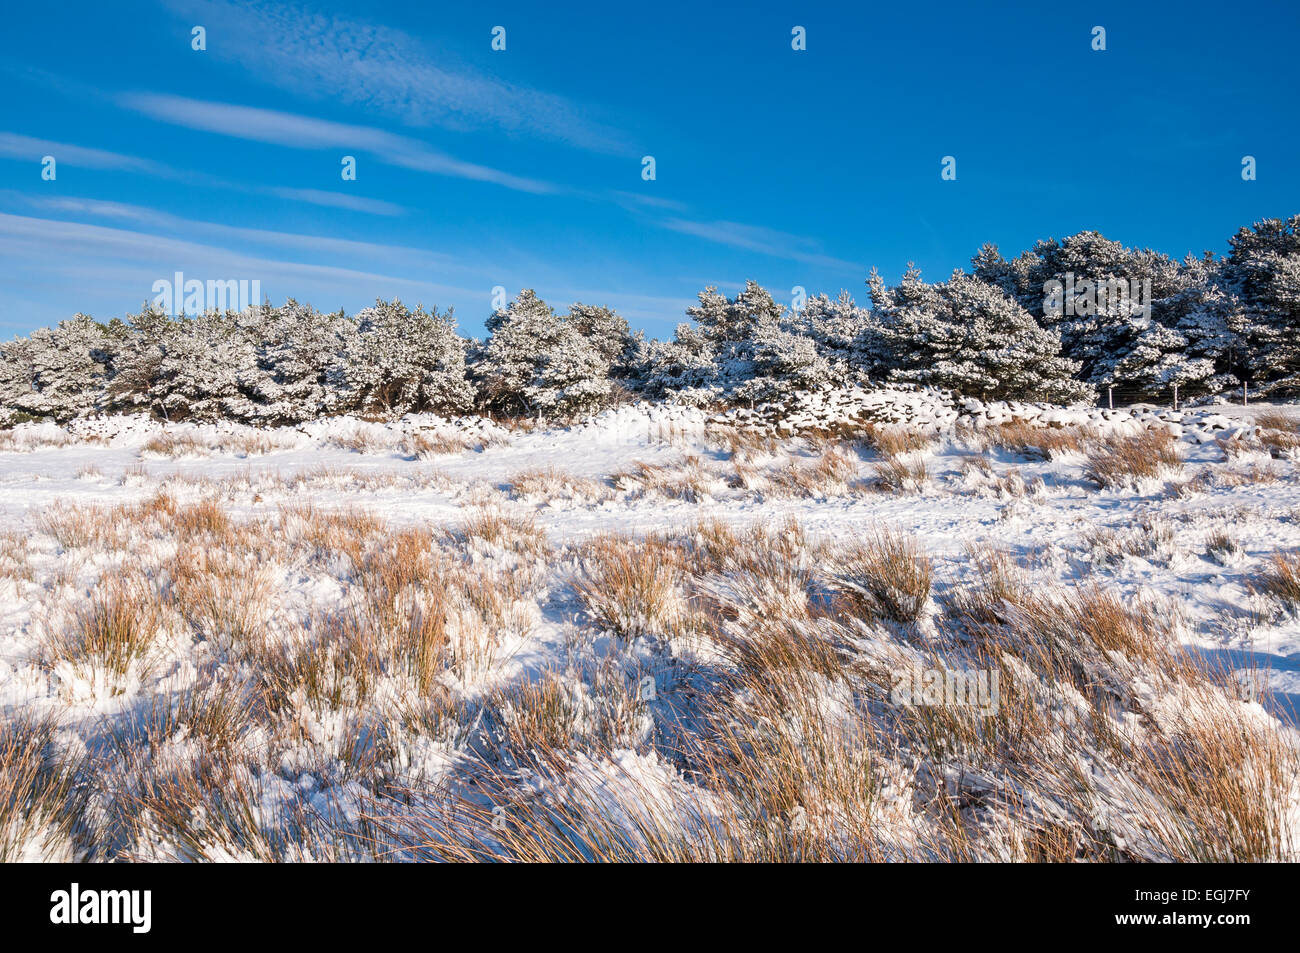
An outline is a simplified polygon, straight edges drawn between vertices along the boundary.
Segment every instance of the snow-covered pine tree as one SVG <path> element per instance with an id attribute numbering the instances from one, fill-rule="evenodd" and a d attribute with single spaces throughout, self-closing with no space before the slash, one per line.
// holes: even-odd
<path id="1" fill-rule="evenodd" d="M 1241 307 L 1228 321 L 1237 333 L 1239 375 L 1264 392 L 1288 396 L 1300 390 L 1300 263 L 1300 214 L 1284 220 L 1266 219 L 1239 230 L 1229 241 L 1230 251 L 1224 264 L 1222 275 L 1224 290 L 1238 298 Z"/>
<path id="2" fill-rule="evenodd" d="M 1159 302 L 1180 291 L 1179 267 L 1166 256 L 1148 249 L 1130 249 L 1093 231 L 1082 231 L 1059 242 L 1055 239 L 1039 240 L 1031 250 L 1010 261 L 1003 259 L 995 245 L 987 244 L 972 258 L 974 276 L 1010 294 L 1030 314 L 1041 317 L 1043 327 L 1060 332 L 1063 356 L 1080 363 L 1082 379 L 1096 386 L 1124 381 L 1118 367 L 1122 361 L 1128 374 L 1144 368 L 1153 359 L 1159 364 L 1165 351 L 1177 338 L 1160 331 Z M 1077 300 L 1074 306 L 1055 312 L 1047 308 L 1045 286 L 1050 280 L 1073 286 Z M 1131 297 L 1102 291 L 1114 287 L 1141 288 L 1143 280 L 1150 281 L 1151 312 L 1147 315 Z M 1154 364 L 1146 373 L 1154 379 L 1159 377 Z"/>
<path id="3" fill-rule="evenodd" d="M 630 360 L 635 388 L 649 397 L 663 397 L 674 395 L 686 402 L 706 402 L 717 395 L 717 388 L 713 386 L 717 375 L 715 347 L 702 332 L 689 323 L 682 323 L 676 326 L 674 337 L 670 340 L 639 338 L 635 341 L 633 355 Z"/>
<path id="4" fill-rule="evenodd" d="M 576 323 L 558 315 L 531 289 L 525 289 L 503 310 L 496 311 L 485 323 L 490 335 L 474 361 L 482 405 L 488 410 L 513 415 L 569 415 L 591 411 L 604 403 L 613 389 L 609 376 L 610 363 L 603 348 L 613 348 L 613 336 L 601 338 L 594 344 L 580 330 L 591 316 L 590 311 L 580 311 Z M 618 323 L 604 318 L 606 330 Z"/>
<path id="5" fill-rule="evenodd" d="M 167 419 L 209 421 L 228 419 L 247 421 L 257 418 L 255 403 L 243 385 L 255 368 L 256 345 L 246 332 L 246 326 L 237 313 L 211 311 L 193 318 L 185 317 L 169 322 L 156 378 L 150 393 L 150 404 Z"/>
<path id="6" fill-rule="evenodd" d="M 30 338 L 19 337 L 0 344 L 0 426 L 10 426 L 28 417 L 27 411 L 21 409 L 26 404 L 33 389 L 34 369 L 31 353 L 32 345 Z"/>
<path id="7" fill-rule="evenodd" d="M 529 404 L 525 391 L 532 381 L 537 365 L 540 348 L 560 335 L 560 318 L 532 289 L 524 289 L 506 308 L 497 310 L 484 322 L 490 336 L 476 356 L 473 369 L 478 388 L 479 401 L 486 409 L 504 414 L 525 415 L 536 411 Z"/>
<path id="8" fill-rule="evenodd" d="M 1222 288 L 1222 266 L 1209 251 L 1201 258 L 1189 254 L 1180 266 L 1182 289 L 1159 302 L 1158 311 L 1162 324 L 1176 332 L 1182 342 L 1179 348 L 1183 361 L 1192 372 L 1180 374 L 1180 393 L 1188 397 L 1237 389 L 1241 385 L 1237 373 L 1239 343 L 1235 327 L 1239 325 L 1240 303 Z"/>
<path id="9" fill-rule="evenodd" d="M 533 376 L 524 390 L 524 396 L 531 412 L 549 416 L 565 417 L 595 411 L 608 401 L 613 389 L 609 374 L 609 362 L 598 348 L 581 335 L 575 327 L 563 321 L 556 336 L 540 349 Z"/>
<path id="10" fill-rule="evenodd" d="M 51 417 L 61 422 L 103 408 L 105 385 L 109 373 L 108 360 L 109 341 L 106 328 L 84 314 L 80 313 L 51 329 L 38 329 L 23 342 L 14 342 L 4 348 L 4 402 L 14 413 L 33 417 Z"/>
<path id="11" fill-rule="evenodd" d="M 874 268 L 869 280 L 873 305 L 881 325 L 882 336 L 891 349 L 891 380 L 950 388 L 970 396 L 1070 402 L 1094 397 L 1092 388 L 1074 379 L 1079 365 L 1060 356 L 1060 338 L 1038 326 L 1032 315 L 998 287 L 956 269 L 948 282 L 930 285 L 921 281 L 919 270 L 910 264 L 899 286 L 889 290 Z"/>
<path id="12" fill-rule="evenodd" d="M 832 299 L 824 293 L 808 298 L 803 308 L 792 321 L 793 329 L 813 342 L 819 355 L 827 362 L 835 379 L 839 381 L 864 381 L 880 373 L 885 355 L 878 324 L 870 309 L 858 306 L 847 290 L 842 290 L 837 298 Z"/>
<path id="13" fill-rule="evenodd" d="M 621 369 L 632 341 L 632 334 L 627 321 L 613 310 L 608 308 L 576 303 L 571 306 L 565 321 L 590 344 L 613 371 Z"/>
<path id="14" fill-rule="evenodd" d="M 129 315 L 124 323 L 115 319 L 109 326 L 109 335 L 112 342 L 110 357 L 112 373 L 107 384 L 106 395 L 108 405 L 113 411 L 129 413 L 143 410 L 154 413 L 153 401 L 158 385 L 162 363 L 171 329 L 166 313 L 147 307 L 136 315 Z"/>
<path id="15" fill-rule="evenodd" d="M 440 315 L 435 307 L 430 313 L 419 307 L 413 313 L 398 300 L 377 303 L 356 315 L 357 332 L 354 338 L 345 328 L 339 327 L 346 347 L 339 376 L 346 391 L 340 402 L 365 411 L 397 415 L 424 410 L 446 414 L 462 413 L 473 404 L 474 391 L 466 372 L 466 341 L 457 334 L 451 310 Z"/>
<path id="16" fill-rule="evenodd" d="M 770 334 L 781 328 L 786 316 L 784 308 L 752 278 L 734 299 L 728 299 L 711 286 L 698 294 L 699 305 L 688 307 L 687 313 L 696 323 L 699 333 L 712 349 L 715 368 L 711 385 L 726 393 L 730 393 L 752 379 L 756 374 L 754 346 L 755 331 L 761 326 Z"/>
<path id="17" fill-rule="evenodd" d="M 242 384 L 255 398 L 260 419 L 268 423 L 293 423 L 314 419 L 340 409 L 340 401 L 344 399 L 344 363 L 346 354 L 357 346 L 357 324 L 342 313 L 325 314 L 290 297 L 280 309 L 267 306 L 255 309 L 258 328 L 256 369 Z"/>
<path id="18" fill-rule="evenodd" d="M 1123 383 L 1124 388 L 1139 390 L 1154 398 L 1168 398 L 1174 385 L 1178 385 L 1182 396 L 1186 398 L 1198 393 L 1206 393 L 1215 374 L 1215 363 L 1212 359 L 1195 357 L 1189 353 L 1187 338 L 1177 330 L 1152 321 L 1146 329 L 1131 342 L 1126 353 L 1114 366 L 1114 379 Z"/>
<path id="19" fill-rule="evenodd" d="M 733 384 L 730 394 L 733 400 L 772 401 L 787 399 L 799 391 L 814 389 L 829 383 L 834 377 L 830 363 L 819 352 L 813 339 L 790 328 L 784 321 L 765 315 L 754 324 L 747 349 L 747 366 L 752 369 L 749 379 Z"/>

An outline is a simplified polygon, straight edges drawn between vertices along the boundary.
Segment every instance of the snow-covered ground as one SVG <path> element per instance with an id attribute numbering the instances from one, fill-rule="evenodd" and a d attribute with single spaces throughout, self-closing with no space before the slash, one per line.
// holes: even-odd
<path id="1" fill-rule="evenodd" d="M 845 548 L 887 528 L 908 535 L 934 566 L 934 597 L 974 581 L 981 547 L 1005 552 L 1043 589 L 1094 582 L 1130 602 L 1153 598 L 1176 619 L 1176 636 L 1204 659 L 1266 685 L 1265 705 L 1286 720 L 1300 708 L 1300 619 L 1255 586 L 1272 555 L 1300 551 L 1300 482 L 1291 449 L 1270 444 L 1253 422 L 1257 414 L 1289 414 L 1288 408 L 1225 405 L 1174 412 L 1156 407 L 1107 411 L 980 403 L 929 391 L 855 389 L 810 395 L 799 407 L 715 415 L 696 408 L 660 405 L 619 407 L 573 427 L 506 428 L 476 419 L 449 421 L 420 415 L 380 424 L 345 418 L 264 432 L 241 426 L 164 425 L 134 417 L 19 426 L 0 438 L 0 700 L 5 716 L 55 718 L 59 743 L 102 755 L 106 728 L 206 679 L 209 664 L 238 665 L 205 649 L 213 635 L 174 628 L 150 665 L 115 679 L 51 653 L 47 647 L 116 576 L 133 569 L 160 580 L 191 540 L 129 532 L 111 544 L 70 538 L 69 521 L 95 507 L 123 520 L 121 507 L 166 497 L 181 505 L 213 501 L 236 523 L 255 522 L 292 537 L 285 513 L 369 513 L 393 536 L 408 528 L 455 534 L 478 514 L 495 513 L 541 530 L 545 541 L 536 566 L 525 547 L 501 563 L 512 572 L 529 563 L 519 599 L 528 610 L 480 667 L 443 676 L 461 702 L 490 696 L 572 664 L 575 629 L 601 628 L 575 587 L 582 574 L 581 547 L 611 532 L 639 539 L 677 534 L 716 519 L 740 531 L 756 526 L 776 534 L 793 520 L 820 546 Z M 1049 453 L 1007 444 L 1004 425 L 1018 421 L 1047 432 L 1078 431 L 1097 441 L 1157 430 L 1169 431 L 1183 463 L 1120 486 L 1101 486 L 1088 476 L 1088 453 L 1068 446 Z M 275 608 L 268 626 L 329 612 L 348 602 L 354 566 L 277 554 L 267 562 Z M 329 788 L 334 809 L 367 780 L 313 768 L 321 754 L 279 749 L 278 798 L 312 800 L 314 787 Z M 651 751 L 631 745 L 619 748 L 620 768 L 641 779 L 673 770 Z M 343 745 L 354 724 L 317 713 L 303 746 Z M 423 739 L 402 757 L 426 760 L 434 775 L 457 757 L 456 742 Z M 892 451 L 859 437 L 866 421 L 882 431 L 922 435 L 919 443 Z M 177 854 L 168 844 L 143 845 L 138 835 L 129 840 L 131 856 Z M 900 484 L 881 479 L 881 466 L 895 460 L 907 468 Z M 609 766 L 577 760 L 569 770 L 598 775 Z M 490 548 L 469 553 L 467 561 L 504 559 Z"/>

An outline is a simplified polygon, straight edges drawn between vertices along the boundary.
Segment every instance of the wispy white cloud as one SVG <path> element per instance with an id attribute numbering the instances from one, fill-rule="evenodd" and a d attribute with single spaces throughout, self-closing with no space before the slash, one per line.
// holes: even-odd
<path id="1" fill-rule="evenodd" d="M 338 255 L 349 260 L 368 259 L 424 270 L 463 266 L 463 262 L 453 257 L 422 249 L 323 236 L 229 225 L 186 218 L 167 212 L 131 204 L 82 197 L 26 195 L 10 191 L 0 192 L 0 198 L 41 211 L 131 222 L 146 227 L 189 236 L 203 236 L 244 246 L 260 246 Z"/>
<path id="2" fill-rule="evenodd" d="M 342 193 L 322 190 L 281 187 L 268 187 L 268 193 L 286 199 L 313 204 L 324 207 L 336 207 L 378 215 L 389 216 L 398 216 L 406 211 L 402 206 L 390 202 Z"/>
<path id="3" fill-rule="evenodd" d="M 819 267 L 846 272 L 861 272 L 865 269 L 859 264 L 824 254 L 813 239 L 764 227 L 728 221 L 703 222 L 680 218 L 668 218 L 654 223 L 661 227 L 707 240 L 712 242 Z"/>
<path id="4" fill-rule="evenodd" d="M 391 217 L 402 214 L 406 211 L 400 206 L 390 202 L 342 193 L 320 190 L 238 183 L 193 170 L 179 170 L 151 159 L 53 141 L 7 132 L 0 132 L 0 157 L 39 162 L 46 155 L 53 156 L 57 163 L 81 167 L 132 172 L 204 186 L 255 194 L 271 195 L 293 201 L 325 207 L 346 209 Z"/>
<path id="5" fill-rule="evenodd" d="M 607 193 L 610 200 L 628 209 L 644 209 L 648 208 L 683 213 L 688 211 L 688 207 L 685 203 L 672 199 L 655 195 L 618 190 L 614 190 Z"/>
<path id="6" fill-rule="evenodd" d="M 0 273 L 8 280 L 21 273 L 29 285 L 43 277 L 47 284 L 68 291 L 74 300 L 65 316 L 85 308 L 84 301 L 105 293 L 130 308 L 150 298 L 152 283 L 179 270 L 199 279 L 258 279 L 264 292 L 275 300 L 292 295 L 331 308 L 340 300 L 372 300 L 376 296 L 399 296 L 432 304 L 473 297 L 487 302 L 488 288 L 446 283 L 354 267 L 300 262 L 228 249 L 215 245 L 130 229 L 0 213 Z M 0 300 L 0 317 L 11 324 L 25 316 L 10 314 L 10 304 Z"/>
<path id="7" fill-rule="evenodd" d="M 146 159 L 93 148 L 89 148 L 6 132 L 0 132 L 0 155 L 9 158 L 29 160 L 38 164 L 46 154 L 52 156 L 60 163 L 91 168 L 140 172 L 148 174 L 174 176 L 176 172 L 163 164 Z"/>
<path id="8" fill-rule="evenodd" d="M 303 96 L 358 105 L 414 126 L 437 125 L 460 130 L 484 127 L 564 143 L 583 149 L 611 153 L 627 151 L 621 133 L 586 116 L 590 111 L 560 96 L 508 83 L 454 60 L 446 50 L 433 51 L 401 30 L 317 12 L 301 4 L 250 3 L 244 0 L 164 0 L 186 22 L 203 24 L 209 33 L 208 56 L 231 59 L 257 79 Z M 483 45 L 491 41 L 485 24 Z"/>
<path id="9" fill-rule="evenodd" d="M 124 203 L 55 197 L 26 200 L 43 211 L 115 220 L 131 228 L 0 212 L 0 283 L 13 288 L 40 289 L 41 312 L 31 313 L 18 295 L 0 296 L 0 327 L 25 330 L 99 308 L 106 317 L 137 307 L 152 296 L 152 283 L 180 271 L 195 279 L 259 279 L 263 292 L 275 302 L 291 296 L 330 310 L 341 306 L 353 310 L 381 297 L 463 308 L 471 326 L 490 310 L 491 288 L 499 283 L 513 288 L 514 257 L 454 258 L 416 249 L 183 220 L 168 213 Z M 560 306 L 579 300 L 611 306 L 633 321 L 674 323 L 681 320 L 688 300 L 639 293 L 628 288 L 612 291 L 573 285 L 558 273 L 543 282 L 522 278 Z M 312 262 L 299 262 L 287 257 L 298 251 L 312 251 Z M 345 264 L 326 264 L 325 253 L 333 254 Z M 0 199 L 14 199 L 13 192 L 0 192 Z M 156 233 L 176 229 L 180 235 Z M 276 249 L 262 254 L 257 248 Z"/>
<path id="10" fill-rule="evenodd" d="M 378 128 L 342 123 L 268 109 L 198 100 L 164 94 L 128 93 L 118 97 L 119 104 L 161 121 L 193 129 L 244 139 L 303 149 L 335 148 L 369 155 L 387 164 L 424 172 L 492 183 L 511 189 L 538 194 L 562 191 L 560 186 L 457 159 L 413 138 L 392 133 Z"/>

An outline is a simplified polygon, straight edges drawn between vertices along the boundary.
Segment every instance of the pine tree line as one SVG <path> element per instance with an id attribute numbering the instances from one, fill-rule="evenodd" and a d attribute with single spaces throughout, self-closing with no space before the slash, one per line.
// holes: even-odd
<path id="1" fill-rule="evenodd" d="M 1164 398 L 1175 383 L 1185 398 L 1249 386 L 1258 393 L 1288 396 L 1300 389 L 1300 219 L 1299 215 L 1239 228 L 1223 258 L 1207 253 L 1178 262 L 1150 250 L 1131 249 L 1091 231 L 1040 242 L 1011 260 L 988 244 L 946 281 L 926 284 L 914 267 L 892 288 L 874 270 L 868 280 L 871 307 L 860 306 L 847 292 L 811 297 L 793 311 L 752 281 L 732 299 L 708 287 L 670 340 L 648 339 L 610 309 L 577 303 L 560 315 L 528 289 L 488 318 L 483 342 L 459 336 L 452 313 L 381 301 L 355 315 L 325 314 L 297 302 L 174 319 L 153 310 L 100 324 L 84 314 L 0 346 L 0 421 L 51 417 L 61 421 L 91 413 L 140 411 L 162 419 L 287 424 L 340 413 L 395 415 L 418 411 L 566 417 L 595 411 L 628 395 L 709 403 L 759 402 L 831 383 L 890 381 L 942 386 L 971 396 L 1063 402 L 1094 399 L 1099 389 L 1113 384 L 1127 393 Z"/>

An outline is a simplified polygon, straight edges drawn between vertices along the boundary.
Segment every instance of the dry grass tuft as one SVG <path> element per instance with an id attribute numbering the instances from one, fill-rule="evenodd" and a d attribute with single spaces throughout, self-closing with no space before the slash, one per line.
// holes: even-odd
<path id="1" fill-rule="evenodd" d="M 615 536 L 602 536 L 585 545 L 581 558 L 582 575 L 575 587 L 588 610 L 599 624 L 627 640 L 643 636 L 650 638 L 667 638 L 673 635 L 684 618 L 685 606 L 681 589 L 685 576 L 680 550 L 656 540 L 637 540 Z"/>
<path id="2" fill-rule="evenodd" d="M 898 457 L 892 457 L 874 466 L 875 486 L 883 490 L 897 492 L 922 490 L 929 481 L 930 477 L 924 461 L 918 460 L 910 463 Z"/>
<path id="3" fill-rule="evenodd" d="M 472 444 L 465 435 L 457 433 L 446 433 L 438 431 L 418 431 L 403 439 L 401 450 L 405 455 L 421 460 L 427 460 L 438 456 L 459 454 L 471 448 Z"/>
<path id="4" fill-rule="evenodd" d="M 1300 430 L 1300 418 L 1282 411 L 1271 410 L 1258 412 L 1252 415 L 1252 422 L 1263 430 L 1270 430 L 1293 434 Z"/>
<path id="5" fill-rule="evenodd" d="M 900 623 L 913 623 L 919 619 L 929 601 L 933 576 L 933 567 L 914 539 L 893 530 L 885 529 L 866 541 L 860 542 L 842 555 L 844 569 L 835 578 L 868 611 Z"/>
<path id="6" fill-rule="evenodd" d="M 659 496 L 696 503 L 708 499 L 714 486 L 718 482 L 717 478 L 706 470 L 702 461 L 697 457 L 689 455 L 676 467 L 652 464 L 641 461 L 634 461 L 630 469 L 612 474 L 611 481 L 617 489 L 631 492 L 634 497 Z"/>
<path id="7" fill-rule="evenodd" d="M 1245 554 L 1244 547 L 1238 538 L 1228 529 L 1220 528 L 1209 533 L 1206 538 L 1206 552 L 1209 557 L 1222 565 L 1228 565 L 1241 559 Z"/>
<path id="8" fill-rule="evenodd" d="M 884 457 L 890 458 L 904 454 L 925 451 L 933 445 L 934 437 L 930 434 L 913 428 L 898 426 L 880 426 L 869 424 L 860 431 L 861 439 L 864 444 Z"/>
<path id="9" fill-rule="evenodd" d="M 386 452 L 390 449 L 389 443 L 372 428 L 358 424 L 350 432 L 332 435 L 329 442 L 332 446 L 360 454 L 370 454 Z"/>
<path id="10" fill-rule="evenodd" d="M 100 668 L 116 679 L 124 678 L 133 671 L 140 675 L 162 622 L 162 606 L 145 579 L 128 576 L 102 582 L 89 604 L 77 614 L 72 624 L 64 631 L 55 633 L 47 645 L 51 662 L 67 661 L 90 675 Z"/>
<path id="11" fill-rule="evenodd" d="M 546 548 L 546 533 L 531 517 L 508 514 L 500 510 L 486 507 L 477 511 L 462 527 L 461 534 L 466 540 L 480 540 L 490 545 L 514 552 L 538 555 Z"/>
<path id="12" fill-rule="evenodd" d="M 1082 454 L 1089 443 L 1097 435 L 1091 429 L 1077 426 L 1055 427 L 1032 424 L 1021 420 L 1002 423 L 978 432 L 976 439 L 985 447 L 1000 447 L 1018 455 L 1032 459 L 1055 460 L 1070 454 Z"/>
<path id="13" fill-rule="evenodd" d="M 1272 597 L 1292 610 L 1300 609 L 1300 553 L 1274 553 L 1270 559 L 1267 568 L 1260 574 L 1252 586 L 1254 590 Z"/>
<path id="14" fill-rule="evenodd" d="M 1177 449 L 1177 440 L 1166 430 L 1152 429 L 1135 436 L 1109 438 L 1090 447 L 1087 454 L 1086 477 L 1103 488 L 1118 489 L 1131 487 L 1140 479 L 1156 479 L 1167 473 L 1181 471 L 1182 459 Z"/>
<path id="15" fill-rule="evenodd" d="M 148 439 L 141 447 L 140 454 L 145 457 L 156 457 L 170 459 L 178 459 L 188 457 L 199 457 L 208 455 L 208 448 L 191 433 L 165 431 Z"/>
<path id="16" fill-rule="evenodd" d="M 56 724 L 51 720 L 38 720 L 26 715 L 19 715 L 0 724 L 0 863 L 58 862 L 69 863 L 81 860 L 84 854 L 82 813 L 86 807 L 86 787 L 82 782 L 84 759 L 60 752 L 55 747 Z"/>
<path id="17" fill-rule="evenodd" d="M 607 498 L 611 495 L 608 487 L 594 480 L 576 476 L 566 471 L 555 468 L 542 468 L 517 472 L 509 480 L 510 491 L 518 498 L 548 500 L 571 500 L 593 502 Z"/>

